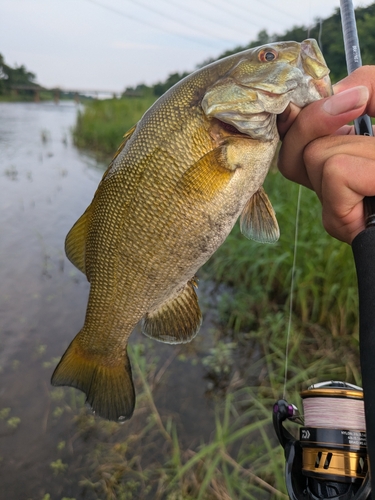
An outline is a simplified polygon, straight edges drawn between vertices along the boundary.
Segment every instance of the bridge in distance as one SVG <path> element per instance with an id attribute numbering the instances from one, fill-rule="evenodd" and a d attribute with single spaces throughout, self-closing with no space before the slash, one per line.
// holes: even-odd
<path id="1" fill-rule="evenodd" d="M 60 88 L 58 87 L 49 89 L 38 85 L 14 85 L 10 88 L 15 96 L 21 93 L 26 93 L 32 95 L 35 102 L 39 102 L 41 98 L 41 94 L 49 93 L 55 102 L 58 102 L 61 98 L 65 98 L 69 97 L 73 99 L 77 102 L 84 98 L 99 99 L 119 98 L 123 95 L 131 97 L 139 97 L 142 95 L 138 92 L 119 92 L 111 90 L 78 89 L 72 89 Z"/>

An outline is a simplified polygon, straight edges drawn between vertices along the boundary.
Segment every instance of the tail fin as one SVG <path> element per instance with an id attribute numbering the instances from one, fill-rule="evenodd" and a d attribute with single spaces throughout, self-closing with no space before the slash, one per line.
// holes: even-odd
<path id="1" fill-rule="evenodd" d="M 135 393 L 132 378 L 130 362 L 125 349 L 123 359 L 115 363 L 105 363 L 106 359 L 99 356 L 85 353 L 79 345 L 76 337 L 67 349 L 52 375 L 51 383 L 55 386 L 65 385 L 74 387 L 82 391 L 86 394 L 88 402 L 97 415 L 110 420 L 123 421 L 131 418 L 135 404 Z"/>

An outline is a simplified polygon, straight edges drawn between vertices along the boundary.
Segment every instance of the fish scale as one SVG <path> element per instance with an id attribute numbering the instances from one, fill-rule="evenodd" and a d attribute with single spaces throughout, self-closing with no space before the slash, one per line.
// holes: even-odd
<path id="1" fill-rule="evenodd" d="M 241 228 L 245 236 L 268 242 L 277 241 L 279 230 L 273 209 L 262 187 L 278 142 L 276 117 L 291 101 L 300 106 L 330 94 L 329 71 L 314 40 L 301 42 L 282 42 L 252 49 L 218 61 L 197 71 L 174 86 L 151 107 L 136 126 L 128 132 L 98 187 L 91 204 L 69 233 L 66 240 L 66 255 L 90 280 L 90 292 L 84 326 L 71 343 L 51 377 L 53 385 L 70 385 L 84 391 L 91 406 L 98 415 L 114 420 L 130 419 L 135 405 L 135 395 L 126 347 L 130 335 L 136 324 L 142 319 L 142 333 L 156 340 L 172 344 L 190 342 L 199 330 L 202 320 L 196 292 L 195 274 L 223 242 L 241 214 Z"/>

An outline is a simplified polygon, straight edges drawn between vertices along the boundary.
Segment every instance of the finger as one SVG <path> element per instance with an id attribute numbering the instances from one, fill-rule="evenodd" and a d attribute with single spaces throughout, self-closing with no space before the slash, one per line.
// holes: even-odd
<path id="1" fill-rule="evenodd" d="M 333 135 L 355 135 L 355 130 L 354 126 L 344 125 L 344 126 L 337 130 Z M 372 126 L 373 134 L 375 137 L 375 125 Z"/>
<path id="2" fill-rule="evenodd" d="M 339 128 L 338 130 L 333 133 L 333 135 L 355 135 L 355 131 L 354 126 L 347 125 L 343 125 L 345 126 Z"/>
<path id="3" fill-rule="evenodd" d="M 363 205 L 363 198 L 366 196 L 371 196 L 375 195 L 375 174 L 374 161 L 370 159 L 355 156 L 343 155 L 338 155 L 330 158 L 325 164 L 323 171 L 321 196 L 322 200 L 323 216 L 323 223 L 326 230 L 333 236 L 350 244 L 356 235 L 365 228 Z"/>
<path id="4" fill-rule="evenodd" d="M 355 118 L 363 114 L 369 95 L 367 87 L 363 86 L 354 87 L 327 98 L 313 103 L 301 110 L 285 137 L 281 147 L 278 159 L 278 165 L 280 170 L 284 176 L 307 187 L 312 187 L 309 181 L 304 164 L 303 157 L 303 153 L 306 146 L 312 141 L 318 138 L 331 134 Z"/>
<path id="5" fill-rule="evenodd" d="M 371 116 L 375 116 L 375 99 L 372 99 L 372 96 L 375 96 L 375 66 L 362 66 L 356 70 L 339 82 L 333 86 L 334 93 L 336 94 L 343 91 L 356 86 L 366 85 L 369 91 L 370 97 L 368 101 L 367 107 L 365 112 Z"/>
<path id="6" fill-rule="evenodd" d="M 302 109 L 291 103 L 290 103 L 284 112 L 277 116 L 277 126 L 281 141 L 282 140 L 301 110 Z"/>
<path id="7" fill-rule="evenodd" d="M 361 161 L 368 160 L 372 162 L 373 171 L 375 167 L 375 138 L 362 136 L 348 135 L 331 135 L 312 141 L 304 150 L 303 160 L 306 166 L 306 171 L 310 184 L 322 201 L 322 196 L 324 180 L 325 166 L 327 162 L 332 160 L 334 165 L 340 166 L 340 162 L 336 159 L 339 157 L 354 157 L 358 159 L 358 165 Z M 345 175 L 346 173 L 343 168 L 341 173 Z M 352 170 L 351 175 L 355 175 Z M 339 176 L 336 177 L 340 180 Z"/>

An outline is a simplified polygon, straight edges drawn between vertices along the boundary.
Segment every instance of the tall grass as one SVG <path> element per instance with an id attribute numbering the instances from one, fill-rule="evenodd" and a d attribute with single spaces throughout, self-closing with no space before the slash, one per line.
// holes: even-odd
<path id="1" fill-rule="evenodd" d="M 266 179 L 265 188 L 276 211 L 281 231 L 280 241 L 273 245 L 265 245 L 250 241 L 242 236 L 237 225 L 225 242 L 217 251 L 203 269 L 203 275 L 230 286 L 230 291 L 222 298 L 221 309 L 229 324 L 236 330 L 240 330 L 262 317 L 263 311 L 271 306 L 276 310 L 286 311 L 290 298 L 291 275 L 294 251 L 294 242 L 298 186 L 287 181 L 277 171 L 272 170 Z M 295 312 L 304 323 L 315 323 L 328 329 L 333 336 L 339 335 L 357 333 L 357 286 L 355 268 L 350 246 L 333 239 L 324 231 L 321 221 L 321 206 L 315 194 L 306 188 L 302 188 L 295 276 L 296 287 L 294 300 Z"/>
<path id="2" fill-rule="evenodd" d="M 51 465 L 55 474 L 71 477 L 81 471 L 80 486 L 87 498 L 105 500 L 235 500 L 278 500 L 287 498 L 284 483 L 284 455 L 272 430 L 271 413 L 274 402 L 282 396 L 284 386 L 285 334 L 287 318 L 280 313 L 275 316 L 269 312 L 263 319 L 258 329 L 242 335 L 234 352 L 235 362 L 224 391 L 225 397 L 216 399 L 215 424 L 210 437 L 199 443 L 188 443 L 183 435 L 183 429 L 174 417 L 160 410 L 154 399 L 154 394 L 163 390 L 163 378 L 168 376 L 168 370 L 155 359 L 151 341 L 129 345 L 129 351 L 137 394 L 137 402 L 134 417 L 123 425 L 98 419 L 82 408 L 83 395 L 72 389 L 66 389 L 66 397 L 62 399 L 63 388 L 52 389 L 51 416 L 56 423 L 63 415 L 72 415 L 75 422 L 75 430 L 64 448 L 60 447 L 56 459 Z M 331 378 L 358 381 L 353 355 L 343 342 L 336 343 L 321 330 L 311 327 L 308 336 L 295 324 L 290 354 L 289 369 L 285 390 L 288 401 L 299 404 L 299 391 L 310 383 Z M 79 462 L 79 468 L 68 465 L 73 459 Z M 196 419 L 204 419 L 206 415 L 196 414 Z M 223 342 L 229 334 L 222 332 Z"/>
<path id="3" fill-rule="evenodd" d="M 122 141 L 123 136 L 140 118 L 148 108 L 152 105 L 156 98 L 155 96 L 151 96 L 103 100 L 97 100 L 87 103 L 83 110 L 79 112 L 77 122 L 73 132 L 74 141 L 77 146 L 103 155 L 109 157 L 113 155 Z"/>

